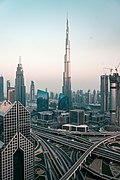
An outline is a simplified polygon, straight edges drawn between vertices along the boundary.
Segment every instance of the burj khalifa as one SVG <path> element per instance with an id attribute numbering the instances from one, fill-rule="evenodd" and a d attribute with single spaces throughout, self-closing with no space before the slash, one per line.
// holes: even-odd
<path id="1" fill-rule="evenodd" d="M 68 109 L 69 111 L 72 107 L 72 103 L 71 90 L 71 69 L 70 54 L 70 45 L 69 34 L 69 30 L 68 19 L 67 17 L 67 22 L 66 26 L 67 24 L 66 31 L 66 35 L 65 50 L 64 61 L 64 65 L 63 80 L 63 84 L 62 91 L 64 95 L 68 98 Z"/>

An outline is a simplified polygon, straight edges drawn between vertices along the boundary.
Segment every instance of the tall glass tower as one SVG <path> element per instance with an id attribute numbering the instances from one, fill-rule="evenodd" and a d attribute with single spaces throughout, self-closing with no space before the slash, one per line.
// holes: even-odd
<path id="1" fill-rule="evenodd" d="M 48 111 L 49 109 L 49 93 L 45 91 L 39 90 L 37 90 L 37 111 L 39 112 L 44 111 Z"/>
<path id="2" fill-rule="evenodd" d="M 68 20 L 67 18 L 66 36 L 65 51 L 64 61 L 64 65 L 63 80 L 63 84 L 62 91 L 64 95 L 68 97 L 68 109 L 65 109 L 69 111 L 71 109 L 72 105 L 71 90 L 71 69 L 70 64 L 71 66 L 70 59 L 70 46 L 69 33 L 69 29 Z"/>
<path id="3" fill-rule="evenodd" d="M 21 59 L 19 59 L 19 62 L 16 73 L 15 86 L 15 100 L 21 102 L 25 107 L 26 105 L 26 88 L 24 84 L 23 67 L 22 69 Z"/>

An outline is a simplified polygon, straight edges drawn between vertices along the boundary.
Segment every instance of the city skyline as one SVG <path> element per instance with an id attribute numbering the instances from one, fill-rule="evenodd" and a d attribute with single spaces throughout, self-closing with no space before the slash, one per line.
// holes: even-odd
<path id="1" fill-rule="evenodd" d="M 63 66 L 65 50 L 65 34 L 67 14 L 68 13 L 69 24 L 70 28 L 71 50 L 71 77 L 72 90 L 83 89 L 83 90 L 92 89 L 100 89 L 99 85 L 100 83 L 100 75 L 104 73 L 103 68 L 106 67 L 115 68 L 118 64 L 120 55 L 119 51 L 120 45 L 120 26 L 119 22 L 120 16 L 120 2 L 117 0 L 105 0 L 97 1 L 93 0 L 89 1 L 77 0 L 73 2 L 72 0 L 58 1 L 53 0 L 49 2 L 48 0 L 44 1 L 35 1 L 29 0 L 23 1 L 23 0 L 14 2 L 13 0 L 10 1 L 6 0 L 4 1 L 0 1 L 0 22 L 1 26 L 0 31 L 0 40 L 1 38 L 0 46 L 1 50 L 0 59 L 1 59 L 0 72 L 4 78 L 4 83 L 6 87 L 6 80 L 10 79 L 12 85 L 15 85 L 15 72 L 19 57 L 22 56 L 22 61 L 25 78 L 25 84 L 27 87 L 27 92 L 29 92 L 31 79 L 35 82 L 35 88 L 43 89 L 48 88 L 48 91 L 61 92 Z M 107 75 L 110 70 L 106 70 Z"/>

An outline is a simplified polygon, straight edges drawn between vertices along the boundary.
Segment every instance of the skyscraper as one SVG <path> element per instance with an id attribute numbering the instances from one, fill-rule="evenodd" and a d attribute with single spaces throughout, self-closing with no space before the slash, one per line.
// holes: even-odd
<path id="1" fill-rule="evenodd" d="M 31 81 L 30 90 L 30 102 L 35 102 L 35 88 L 34 81 Z"/>
<path id="2" fill-rule="evenodd" d="M 109 76 L 110 82 L 110 113 L 111 123 L 113 124 L 117 123 L 120 124 L 120 77 L 118 73 L 116 72 L 117 73 L 112 73 L 114 74 Z"/>
<path id="3" fill-rule="evenodd" d="M 95 88 L 93 91 L 93 102 L 91 103 L 96 104 L 97 102 L 97 96 Z"/>
<path id="4" fill-rule="evenodd" d="M 90 89 L 89 89 L 86 94 L 87 98 L 86 96 L 86 101 L 87 105 L 90 105 L 91 103 L 91 94 Z"/>
<path id="5" fill-rule="evenodd" d="M 66 96 L 62 93 L 59 94 L 58 105 L 58 109 L 61 110 L 68 110 L 69 109 L 68 105 L 69 105 L 68 97 Z"/>
<path id="6" fill-rule="evenodd" d="M 2 74 L 0 77 L 0 101 L 3 101 L 4 99 L 4 80 Z"/>
<path id="7" fill-rule="evenodd" d="M 0 159 L 1 157 L 0 166 L 0 179 L 3 180 L 9 180 L 7 179 L 14 180 L 33 180 L 34 178 L 34 150 L 33 145 L 31 141 L 30 134 L 30 114 L 26 109 L 20 102 L 16 102 L 12 104 L 8 101 L 9 102 L 4 101 L 2 105 L 0 107 L 0 147 L 1 145 L 0 152 L 1 150 Z"/>
<path id="8" fill-rule="evenodd" d="M 38 112 L 43 111 L 48 111 L 49 109 L 49 93 L 45 91 L 39 90 L 37 90 L 37 110 Z"/>
<path id="9" fill-rule="evenodd" d="M 12 103 L 16 102 L 15 101 L 15 88 L 13 87 L 9 87 L 8 90 L 8 100 Z"/>
<path id="10" fill-rule="evenodd" d="M 100 86 L 101 90 L 101 112 L 104 112 L 102 113 L 108 112 L 109 108 L 108 100 L 109 100 L 108 85 L 108 75 L 101 75 L 100 79 L 101 77 L 101 88 Z"/>
<path id="11" fill-rule="evenodd" d="M 71 72 L 70 72 L 71 70 L 70 63 L 71 65 L 70 60 L 70 46 L 69 33 L 68 18 L 67 20 L 66 35 L 65 51 L 64 61 L 64 65 L 63 80 L 63 84 L 62 91 L 64 95 L 68 97 L 68 109 L 65 109 L 69 111 L 71 109 L 72 105 L 71 90 Z"/>
<path id="12" fill-rule="evenodd" d="M 23 67 L 22 69 L 21 59 L 18 65 L 16 73 L 15 86 L 15 99 L 16 101 L 20 101 L 25 107 L 26 105 L 26 88 L 24 84 Z"/>

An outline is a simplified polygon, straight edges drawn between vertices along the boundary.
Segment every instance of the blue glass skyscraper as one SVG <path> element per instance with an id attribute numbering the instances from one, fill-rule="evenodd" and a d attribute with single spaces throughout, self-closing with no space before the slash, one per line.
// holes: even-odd
<path id="1" fill-rule="evenodd" d="M 49 109 L 49 96 L 48 92 L 40 90 L 37 90 L 37 110 L 38 112 L 43 111 L 48 111 Z"/>
<path id="2" fill-rule="evenodd" d="M 58 104 L 58 108 L 59 110 L 63 110 L 68 111 L 69 109 L 69 100 L 67 96 L 62 93 L 59 94 Z"/>

